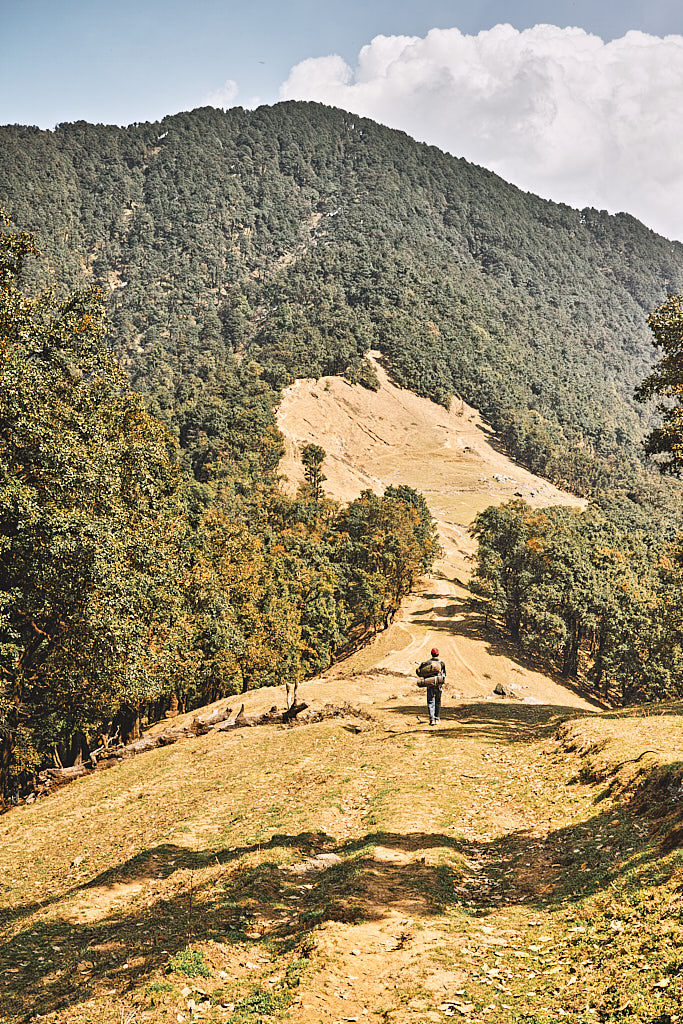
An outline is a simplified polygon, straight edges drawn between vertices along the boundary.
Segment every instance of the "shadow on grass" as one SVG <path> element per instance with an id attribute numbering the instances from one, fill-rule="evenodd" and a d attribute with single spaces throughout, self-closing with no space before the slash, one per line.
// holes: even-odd
<path id="1" fill-rule="evenodd" d="M 565 718 L 589 713 L 572 708 L 561 708 L 550 706 L 531 706 L 515 702 L 511 703 L 486 702 L 448 706 L 446 693 L 440 728 L 429 735 L 436 741 L 457 740 L 477 734 L 485 741 L 513 744 L 550 735 Z M 128 861 L 106 870 L 83 884 L 76 884 L 50 898 L 0 910 L 0 927 L 45 909 L 79 892 L 124 883 L 162 880 L 180 870 L 200 871 L 217 862 L 228 863 L 243 853 L 224 849 L 196 852 L 181 846 L 167 843 L 140 852 Z M 290 843 L 300 849 L 334 849 L 333 840 L 316 832 L 291 837 Z M 396 716 L 425 716 L 427 710 L 422 706 L 390 706 L 387 710 Z M 287 837 L 274 836 L 270 842 L 261 846 L 262 850 L 287 845 Z M 397 731 L 386 735 L 387 742 L 400 738 L 404 732 Z"/>
<path id="2" fill-rule="evenodd" d="M 45 910 L 52 906 L 78 894 L 119 884 L 127 884 L 139 882 L 163 881 L 179 871 L 199 871 L 212 866 L 221 867 L 248 852 L 291 846 L 295 846 L 299 851 L 333 849 L 335 843 L 325 833 L 311 832 L 295 836 L 275 835 L 267 842 L 250 847 L 230 848 L 194 851 L 171 843 L 162 843 L 142 851 L 126 861 L 102 872 L 82 884 L 76 884 L 56 894 L 51 898 L 0 909 L 0 926 L 4 926 L 20 918 L 27 917 L 39 910 Z"/>
<path id="3" fill-rule="evenodd" d="M 424 917 L 453 913 L 479 918 L 502 906 L 525 905 L 553 911 L 573 900 L 600 892 L 622 877 L 642 896 L 646 888 L 662 885 L 670 878 L 673 860 L 642 840 L 635 850 L 632 822 L 625 812 L 615 824 L 615 809 L 606 809 L 586 821 L 558 829 L 541 838 L 523 830 L 489 841 L 467 839 L 455 833 L 398 833 L 378 830 L 341 844 L 325 833 L 274 834 L 265 842 L 228 849 L 213 848 L 192 852 L 169 844 L 157 845 L 80 887 L 82 893 L 118 880 L 148 879 L 150 862 L 157 863 L 168 884 L 161 892 L 150 886 L 122 911 L 111 910 L 100 920 L 80 923 L 62 918 L 34 921 L 0 948 L 0 979 L 11 1020 L 28 1020 L 35 1015 L 64 1010 L 107 990 L 122 999 L 157 971 L 165 969 L 172 956 L 193 943 L 217 940 L 223 967 L 230 972 L 231 956 L 243 956 L 249 945 L 267 943 L 276 955 L 306 949 L 313 929 L 329 922 L 357 922 L 383 919 L 391 912 Z M 322 871 L 293 872 L 290 868 L 321 852 L 335 852 L 342 861 Z M 169 869 L 184 872 L 171 880 Z"/>
<path id="4" fill-rule="evenodd" d="M 567 706 L 526 704 L 516 700 L 504 701 L 478 701 L 449 703 L 448 690 L 444 690 L 440 726 L 428 733 L 436 739 L 460 740 L 477 736 L 484 742 L 511 745 L 549 737 L 554 734 L 560 724 L 568 719 L 591 716 L 593 712 Z M 425 718 L 426 714 L 426 704 L 414 705 L 390 705 L 384 708 L 385 712 L 404 716 Z"/>

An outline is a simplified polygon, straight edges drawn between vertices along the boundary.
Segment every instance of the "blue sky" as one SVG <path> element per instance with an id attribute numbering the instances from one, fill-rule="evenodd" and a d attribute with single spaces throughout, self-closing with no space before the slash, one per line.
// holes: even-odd
<path id="1" fill-rule="evenodd" d="M 236 103 L 273 102 L 291 67 L 305 58 L 337 53 L 352 64 L 362 46 L 378 34 L 423 36 L 429 29 L 457 27 L 464 33 L 475 33 L 504 21 L 521 30 L 540 22 L 579 26 L 610 41 L 632 28 L 658 35 L 683 32 L 683 0 L 450 0 L 336 0 L 332 3 L 298 0 L 294 2 L 231 2 L 224 0 L 112 0 L 0 0 L 2 55 L 0 62 L 0 123 L 20 123 L 51 127 L 57 122 L 80 119 L 119 124 L 151 119 L 199 105 L 228 79 L 237 82 Z"/>
<path id="2" fill-rule="evenodd" d="M 250 107 L 283 99 L 313 99 L 364 115 L 489 168 L 525 190 L 575 206 L 630 212 L 667 237 L 683 239 L 683 0 L 373 0 L 296 0 L 292 2 L 203 0 L 0 0 L 0 122 L 54 127 L 59 122 L 78 120 L 120 124 L 150 120 L 203 105 Z"/>

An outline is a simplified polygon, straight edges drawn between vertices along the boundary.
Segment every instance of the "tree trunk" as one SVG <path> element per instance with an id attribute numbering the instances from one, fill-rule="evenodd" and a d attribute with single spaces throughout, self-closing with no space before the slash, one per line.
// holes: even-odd
<path id="1" fill-rule="evenodd" d="M 506 626 L 510 635 L 513 640 L 519 640 L 520 634 L 521 617 L 520 617 L 517 609 L 509 608 L 505 613 Z"/>
<path id="2" fill-rule="evenodd" d="M 568 622 L 568 636 L 564 646 L 563 655 L 562 677 L 567 678 L 577 676 L 578 670 L 579 650 L 583 632 L 581 622 L 573 615 Z"/>
<path id="3" fill-rule="evenodd" d="M 78 731 L 72 735 L 68 761 L 69 765 L 76 765 L 80 764 L 89 757 L 89 747 L 85 733 Z"/>
<path id="4" fill-rule="evenodd" d="M 289 683 L 286 683 L 286 706 L 288 711 L 295 705 L 297 704 L 298 686 L 298 680 L 296 680 L 293 685 Z"/>
<path id="5" fill-rule="evenodd" d="M 139 708 L 135 706 L 126 706 L 121 708 L 115 720 L 115 725 L 119 731 L 121 742 L 125 745 L 139 738 L 141 733 L 140 726 Z"/>
<path id="6" fill-rule="evenodd" d="M 6 732 L 0 741 L 0 804 L 6 802 L 10 797 L 10 770 L 14 745 L 14 733 L 10 720 L 6 727 Z M 12 717 L 8 715 L 8 720 Z"/>

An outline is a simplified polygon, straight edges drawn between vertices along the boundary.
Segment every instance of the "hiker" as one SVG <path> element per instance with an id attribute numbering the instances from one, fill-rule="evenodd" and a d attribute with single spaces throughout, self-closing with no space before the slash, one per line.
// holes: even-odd
<path id="1" fill-rule="evenodd" d="M 431 658 L 421 663 L 417 670 L 420 681 L 418 685 L 425 686 L 427 690 L 427 704 L 430 727 L 440 723 L 440 716 L 442 688 L 445 683 L 446 673 L 446 667 L 444 661 L 439 659 L 439 651 L 435 646 L 431 651 Z"/>

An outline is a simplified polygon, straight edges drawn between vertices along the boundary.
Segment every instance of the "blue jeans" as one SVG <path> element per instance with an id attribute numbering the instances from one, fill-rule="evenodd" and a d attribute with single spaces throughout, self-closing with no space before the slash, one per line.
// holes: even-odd
<path id="1" fill-rule="evenodd" d="M 427 688 L 427 704 L 430 722 L 431 723 L 440 718 L 441 702 L 441 687 L 428 685 Z"/>

